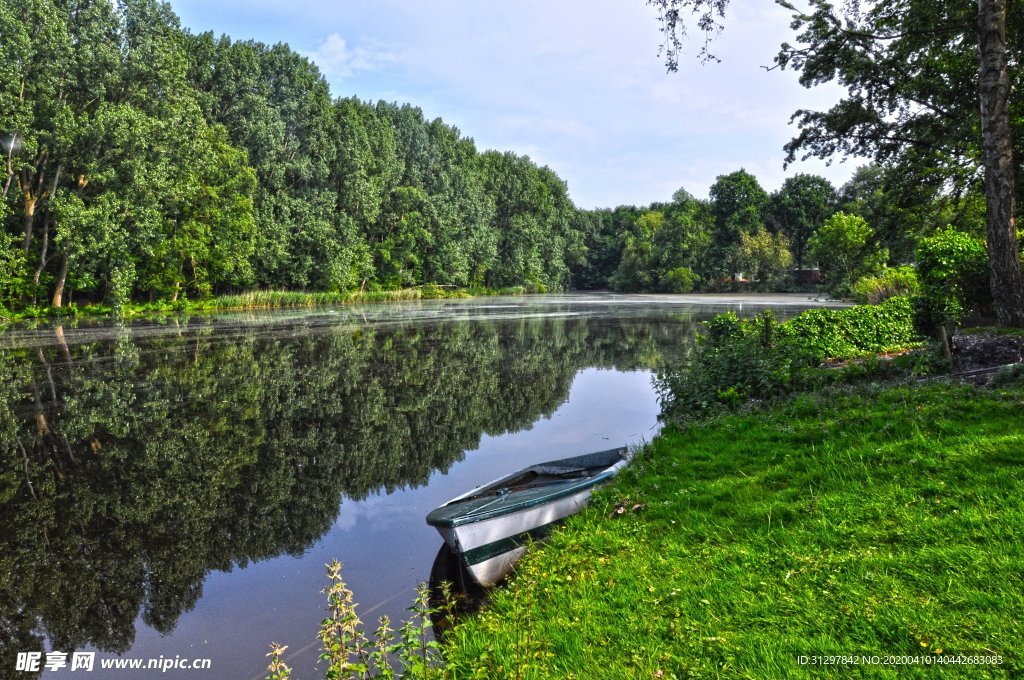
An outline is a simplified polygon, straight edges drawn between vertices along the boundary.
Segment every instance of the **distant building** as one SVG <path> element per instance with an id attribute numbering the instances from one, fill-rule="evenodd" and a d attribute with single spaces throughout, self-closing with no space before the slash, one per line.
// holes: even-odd
<path id="1" fill-rule="evenodd" d="M 820 269 L 816 268 L 811 269 L 795 269 L 793 272 L 794 281 L 798 284 L 816 284 L 820 282 L 821 278 L 821 274 Z"/>

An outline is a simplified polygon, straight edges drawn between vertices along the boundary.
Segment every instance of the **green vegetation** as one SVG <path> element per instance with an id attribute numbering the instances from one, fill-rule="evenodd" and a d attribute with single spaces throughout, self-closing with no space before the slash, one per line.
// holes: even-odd
<path id="1" fill-rule="evenodd" d="M 310 61 L 285 46 L 188 33 L 167 5 L 153 0 L 29 0 L 0 6 L 0 151 L 0 305 L 15 311 L 101 302 L 117 313 L 139 304 L 173 304 L 250 290 L 298 290 L 347 296 L 421 286 L 498 289 L 521 286 L 535 292 L 563 290 L 585 255 L 577 214 L 564 183 L 552 170 L 510 153 L 482 152 L 458 130 L 410 105 L 332 98 L 325 79 Z"/>
<path id="2" fill-rule="evenodd" d="M 356 603 L 341 577 L 341 564 L 336 560 L 327 566 L 328 586 L 326 591 L 329 615 L 321 622 L 320 635 L 322 653 L 320 658 L 327 663 L 324 673 L 326 680 L 342 680 L 368 678 L 427 678 L 442 666 L 439 642 L 430 638 L 432 627 L 431 617 L 436 614 L 451 616 L 455 606 L 450 590 L 444 589 L 440 606 L 431 606 L 429 590 L 425 584 L 418 586 L 416 599 L 409 609 L 411 616 L 402 626 L 397 637 L 387 616 L 381 616 L 371 641 L 358 617 Z M 267 680 L 284 680 L 291 677 L 291 670 L 282 660 L 287 647 L 272 642 Z M 393 668 L 392 659 L 397 659 L 400 669 Z"/>
<path id="3" fill-rule="evenodd" d="M 456 628 L 447 639 L 446 656 L 455 677 L 516 677 L 524 639 L 530 640 L 528 677 L 746 677 L 769 678 L 844 676 L 851 666 L 799 666 L 799 655 L 875 655 L 917 658 L 919 665 L 859 667 L 871 677 L 1012 677 L 1024 671 L 1019 617 L 1024 601 L 1018 578 L 1024 559 L 1018 538 L 1024 526 L 1024 478 L 1021 474 L 1020 404 L 1024 390 L 1019 380 L 1014 386 L 992 390 L 941 384 L 918 387 L 838 389 L 799 398 L 767 411 L 728 416 L 662 433 L 616 484 L 597 496 L 586 513 L 570 519 L 543 547 L 528 554 L 510 587 L 494 594 L 490 608 Z M 1002 657 L 1001 665 L 924 666 L 947 656 Z"/>
<path id="4" fill-rule="evenodd" d="M 920 287 L 915 269 L 909 265 L 899 267 L 886 267 L 876 274 L 870 274 L 862 277 L 855 282 L 851 288 L 851 297 L 860 304 L 879 304 L 890 298 L 899 296 L 912 297 L 919 293 Z"/>
<path id="5" fill-rule="evenodd" d="M 888 257 L 887 251 L 880 250 L 873 240 L 874 232 L 864 219 L 858 216 L 839 212 L 829 218 L 809 240 L 808 247 L 810 254 L 820 265 L 823 283 L 828 291 L 835 296 L 844 297 L 849 293 L 851 285 L 860 278 L 880 272 Z"/>
<path id="6" fill-rule="evenodd" d="M 885 153 L 838 190 L 822 177 L 798 173 L 771 194 L 745 169 L 718 176 L 704 201 L 680 188 L 669 202 L 604 210 L 577 210 L 562 179 L 549 169 L 510 152 L 480 151 L 460 131 L 408 104 L 334 98 L 316 66 L 283 44 L 272 45 L 188 32 L 168 6 L 153 0 L 35 0 L 0 6 L 0 135 L 5 169 L 0 175 L 0 318 L 55 316 L 71 305 L 114 314 L 218 308 L 217 296 L 264 298 L 263 290 L 294 291 L 262 304 L 311 304 L 298 300 L 401 299 L 434 285 L 443 290 L 521 288 L 532 293 L 579 288 L 679 293 L 737 289 L 794 290 L 790 269 L 820 264 L 828 291 L 839 296 L 882 266 L 910 264 L 921 239 L 948 226 L 976 236 L 986 222 L 976 173 L 927 175 L 905 153 Z M 807 115 L 799 143 L 817 153 L 845 148 L 831 137 L 838 122 Z M 834 35 L 809 35 L 830 45 Z M 914 165 L 908 174 L 894 160 Z M 973 160 L 977 151 L 957 148 Z"/>
<path id="7" fill-rule="evenodd" d="M 922 290 L 920 304 L 923 325 L 930 326 L 946 324 L 957 325 L 970 315 L 983 314 L 991 310 L 992 298 L 987 279 L 987 258 L 984 243 L 968 235 L 950 229 L 921 240 L 917 253 L 917 258 Z"/>
<path id="8" fill-rule="evenodd" d="M 801 132 L 785 146 L 787 163 L 813 156 L 829 160 L 858 156 L 872 159 L 881 169 L 859 177 L 854 203 L 869 208 L 881 206 L 882 221 L 869 220 L 897 264 L 906 262 L 915 238 L 949 222 L 970 233 L 983 228 L 987 243 L 987 265 L 994 312 L 1001 326 L 1024 327 L 1024 267 L 1021 263 L 1016 221 L 1024 190 L 1019 169 L 1020 147 L 1024 134 L 1024 103 L 1009 95 L 1021 80 L 1023 13 L 1006 0 L 980 0 L 976 4 L 942 0 L 924 3 L 907 0 L 875 2 L 815 0 L 806 4 L 777 0 L 791 14 L 794 39 L 783 43 L 775 59 L 776 68 L 796 70 L 806 88 L 834 82 L 847 91 L 829 110 L 801 108 L 792 115 Z M 709 59 L 709 42 L 723 27 L 728 0 L 646 0 L 658 9 L 668 69 L 675 71 L 690 19 L 706 39 L 700 54 Z M 879 193 L 892 200 L 877 201 Z"/>
<path id="9" fill-rule="evenodd" d="M 719 315 L 706 324 L 708 332 L 698 338 L 679 364 L 670 363 L 659 372 L 657 385 L 664 417 L 679 420 L 699 419 L 719 410 L 736 407 L 750 400 L 768 400 L 843 377 L 841 373 L 822 372 L 816 369 L 826 359 L 847 359 L 877 352 L 905 348 L 915 341 L 913 308 L 907 298 L 895 297 L 878 306 L 860 306 L 847 309 L 816 309 L 807 311 L 786 322 L 778 323 L 769 310 L 752 319 L 740 319 L 732 312 Z"/>

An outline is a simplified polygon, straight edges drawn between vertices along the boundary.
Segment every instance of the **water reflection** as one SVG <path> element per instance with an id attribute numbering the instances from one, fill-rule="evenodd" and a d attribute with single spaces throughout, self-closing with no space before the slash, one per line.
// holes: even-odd
<path id="1" fill-rule="evenodd" d="M 694 333 L 695 309 L 611 316 L 599 310 L 546 307 L 535 316 L 477 305 L 462 319 L 423 305 L 418 318 L 335 315 L 248 317 L 110 328 L 43 328 L 7 335 L 0 356 L 0 654 L 5 664 L 18 652 L 51 649 L 70 651 L 88 645 L 104 651 L 123 652 L 133 647 L 137 619 L 165 634 L 200 600 L 206 575 L 283 554 L 300 555 L 337 522 L 340 498 L 362 499 L 373 493 L 420 486 L 477 447 L 482 436 L 519 430 L 554 412 L 566 399 L 575 374 L 584 367 L 648 368 Z"/>

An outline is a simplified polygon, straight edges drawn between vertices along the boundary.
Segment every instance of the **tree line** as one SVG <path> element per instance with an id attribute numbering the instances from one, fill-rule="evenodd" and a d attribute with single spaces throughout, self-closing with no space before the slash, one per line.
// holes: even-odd
<path id="1" fill-rule="evenodd" d="M 1024 326 L 1024 281 L 1015 219 L 1024 193 L 1021 179 L 1024 104 L 1012 92 L 1021 90 L 1024 5 L 1006 0 L 980 0 L 976 2 L 895 0 L 884 2 L 813 0 L 775 0 L 791 14 L 794 42 L 781 44 L 774 67 L 798 71 L 801 84 L 809 88 L 836 81 L 848 91 L 838 103 L 824 111 L 801 109 L 792 115 L 801 132 L 786 145 L 787 162 L 806 157 L 864 156 L 891 170 L 892 185 L 906 195 L 930 194 L 983 203 L 989 292 L 995 313 L 1001 325 Z M 659 10 L 668 70 L 675 70 L 691 16 L 705 40 L 700 56 L 710 59 L 709 42 L 724 25 L 729 0 L 646 0 Z"/>
<path id="2" fill-rule="evenodd" d="M 332 98 L 326 81 L 315 65 L 283 44 L 271 45 L 187 32 L 167 4 L 152 0 L 5 0 L 0 3 L 0 131 L 4 169 L 0 179 L 0 304 L 62 306 L 70 300 L 176 300 L 252 288 L 339 290 L 394 288 L 424 284 L 555 290 L 568 286 L 570 267 L 582 257 L 581 240 L 566 185 L 553 171 L 512 153 L 482 152 L 455 128 L 411 105 Z"/>
<path id="3" fill-rule="evenodd" d="M 709 199 L 698 199 L 682 188 L 669 201 L 644 207 L 622 206 L 613 210 L 580 211 L 587 260 L 574 271 L 573 286 L 582 289 L 609 288 L 625 292 L 678 292 L 732 290 L 738 285 L 773 291 L 796 289 L 792 271 L 820 267 L 821 281 L 832 294 L 845 297 L 859 280 L 914 261 L 921 240 L 949 228 L 977 237 L 985 230 L 984 202 L 976 191 L 960 195 L 919 187 L 910 192 L 900 183 L 899 170 L 876 165 L 858 167 L 849 181 L 837 189 L 824 177 L 808 174 L 791 175 L 775 193 L 764 190 L 755 176 L 743 169 L 718 177 L 709 190 Z"/>
<path id="4" fill-rule="evenodd" d="M 805 12 L 790 4 L 799 43 L 781 47 L 776 66 L 799 70 L 806 86 L 837 78 L 849 84 L 849 96 L 827 112 L 797 111 L 800 134 L 785 148 L 790 162 L 804 156 L 863 155 L 875 159 L 838 190 L 821 177 L 798 174 L 770 195 L 744 170 L 717 178 L 706 201 L 680 190 L 668 203 L 594 211 L 576 209 L 557 174 L 511 152 L 481 151 L 456 129 L 410 105 L 334 98 L 316 66 L 290 48 L 185 31 L 168 5 L 154 0 L 0 0 L 0 305 L 19 308 L 83 302 L 176 301 L 252 289 L 379 290 L 431 284 L 499 289 L 518 285 L 537 292 L 575 287 L 675 293 L 732 286 L 738 273 L 763 290 L 787 288 L 786 271 L 821 264 L 829 291 L 844 295 L 859 279 L 912 260 L 921 238 L 950 225 L 987 243 L 996 313 L 1011 320 L 1018 291 L 1015 228 L 992 217 L 977 96 L 980 26 L 976 8 L 900 2 L 861 8 L 814 0 Z M 651 0 L 662 8 L 666 35 L 677 38 L 685 7 L 708 12 L 699 26 L 715 28 L 728 0 Z M 1016 83 L 1019 46 L 1011 39 L 1006 77 Z M 1011 101 L 1010 141 L 1021 140 L 1019 106 Z M 1012 39 L 1024 17 L 1015 4 L 1005 12 Z M 1014 182 L 996 217 L 1020 202 L 1020 187 Z"/>

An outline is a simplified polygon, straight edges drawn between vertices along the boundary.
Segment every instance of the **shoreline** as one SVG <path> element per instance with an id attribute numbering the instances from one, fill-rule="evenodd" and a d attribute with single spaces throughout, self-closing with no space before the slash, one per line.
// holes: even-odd
<path id="1" fill-rule="evenodd" d="M 930 665 L 947 656 L 1000 658 L 973 670 L 1005 678 L 1024 668 L 1014 613 L 1024 608 L 1024 593 L 1012 576 L 1022 557 L 1015 539 L 1024 527 L 1024 482 L 1019 407 L 1024 391 L 1019 377 L 1014 384 L 995 388 L 950 384 L 865 386 L 804 394 L 762 410 L 721 416 L 684 428 L 672 427 L 659 434 L 615 484 L 596 494 L 587 511 L 571 518 L 545 545 L 528 553 L 508 587 L 495 592 L 488 607 L 446 634 L 446 657 L 455 675 L 501 674 L 517 667 L 536 677 L 598 677 L 680 677 L 726 675 L 769 678 L 803 676 L 799 655 L 915 656 Z M 625 498 L 637 510 L 616 515 Z"/>

